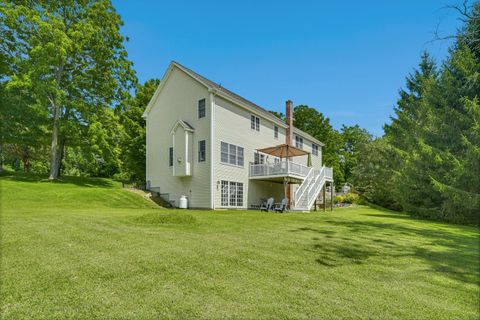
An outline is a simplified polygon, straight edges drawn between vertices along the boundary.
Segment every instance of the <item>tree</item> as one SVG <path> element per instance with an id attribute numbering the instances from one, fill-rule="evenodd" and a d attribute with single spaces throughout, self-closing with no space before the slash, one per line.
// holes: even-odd
<path id="1" fill-rule="evenodd" d="M 392 179 L 380 174 L 380 179 L 388 180 L 373 182 L 370 175 L 365 174 L 367 165 L 362 162 L 355 171 L 355 179 L 361 190 L 366 185 L 372 187 L 363 190 L 366 197 L 379 204 L 388 205 L 380 196 L 387 182 L 394 197 L 388 201 L 398 202 L 400 208 L 418 216 L 454 222 L 480 222 L 480 110 L 479 106 L 480 82 L 480 59 L 478 48 L 479 38 L 480 4 L 476 3 L 471 8 L 471 12 L 464 13 L 465 25 L 457 34 L 455 45 L 450 49 L 449 56 L 439 70 L 427 53 L 423 54 L 419 69 L 407 78 L 407 90 L 401 90 L 395 117 L 390 125 L 385 126 L 385 150 L 391 149 L 380 158 L 368 159 L 374 155 L 362 155 L 362 159 L 378 164 L 376 173 L 389 169 Z M 392 161 L 392 155 L 400 159 Z"/>
<path id="2" fill-rule="evenodd" d="M 14 70 L 9 80 L 12 85 L 28 90 L 34 99 L 47 110 L 50 117 L 51 146 L 50 159 L 50 179 L 59 178 L 62 159 L 66 145 L 77 145 L 88 146 L 92 139 L 87 136 L 105 137 L 106 129 L 101 123 L 110 116 L 108 108 L 128 97 L 128 91 L 136 80 L 123 44 L 124 40 L 119 31 L 122 22 L 109 0 L 96 1 L 90 0 L 32 1 L 17 0 L 0 3 L 0 24 L 8 39 L 14 39 L 15 45 L 11 54 L 13 60 Z M 98 152 L 109 139 L 103 139 L 99 144 L 95 144 L 91 152 Z"/>
<path id="3" fill-rule="evenodd" d="M 41 106 L 34 101 L 25 90 L 13 86 L 7 82 L 0 85 L 0 90 L 2 94 L 2 98 L 0 102 L 0 144 L 3 156 L 19 159 L 23 162 L 24 172 L 29 172 L 32 158 L 33 159 L 42 157 L 41 151 L 47 140 L 47 127 L 48 116 Z"/>
<path id="4" fill-rule="evenodd" d="M 318 140 L 323 142 L 325 145 L 322 150 L 323 156 L 323 162 L 328 166 L 333 167 L 334 173 L 334 178 L 338 186 L 345 181 L 341 167 L 340 162 L 339 152 L 341 144 L 341 135 L 331 126 L 329 118 L 324 117 L 322 113 L 319 112 L 315 109 L 305 105 L 300 105 L 295 107 L 293 112 L 294 120 L 294 126 L 308 133 Z"/>
<path id="5" fill-rule="evenodd" d="M 122 125 L 124 129 L 124 135 L 122 141 L 123 150 L 122 154 L 123 164 L 123 171 L 129 180 L 141 184 L 145 183 L 146 165 L 146 125 L 145 120 L 141 117 L 144 111 L 160 82 L 158 79 L 152 79 L 147 81 L 142 85 L 137 86 L 135 97 L 131 99 L 121 112 L 120 119 Z"/>
<path id="6" fill-rule="evenodd" d="M 352 172 L 352 180 L 355 191 L 357 191 L 368 201 L 375 204 L 392 209 L 399 210 L 401 208 L 393 191 L 396 187 L 394 177 L 397 174 L 395 170 L 399 166 L 401 159 L 398 155 L 393 147 L 383 138 L 376 138 L 378 139 L 361 144 L 356 164 Z"/>
<path id="7" fill-rule="evenodd" d="M 343 125 L 340 132 L 341 136 L 342 142 L 340 150 L 340 162 L 343 173 L 344 180 L 351 183 L 352 173 L 354 169 L 357 165 L 358 160 L 358 156 L 363 146 L 371 141 L 373 137 L 369 132 L 357 125 L 353 126 L 347 126 Z"/>
<path id="8" fill-rule="evenodd" d="M 275 111 L 268 111 L 278 118 L 283 121 L 287 120 L 285 119 L 285 115 L 283 113 Z"/>
<path id="9" fill-rule="evenodd" d="M 399 92 L 400 97 L 394 110 L 396 117 L 391 117 L 392 123 L 384 126 L 385 135 L 388 141 L 394 146 L 404 151 L 408 151 L 413 145 L 418 137 L 417 131 L 421 129 L 420 123 L 421 109 L 426 89 L 431 83 L 437 81 L 438 73 L 435 63 L 428 53 L 425 51 L 422 55 L 418 70 L 416 70 L 406 78 L 406 90 L 402 88 Z"/>

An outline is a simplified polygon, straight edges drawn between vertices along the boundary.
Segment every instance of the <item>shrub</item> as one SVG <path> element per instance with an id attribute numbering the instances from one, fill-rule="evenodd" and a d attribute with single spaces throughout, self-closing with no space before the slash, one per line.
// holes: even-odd
<path id="1" fill-rule="evenodd" d="M 334 199 L 334 203 L 337 204 L 346 202 L 345 201 L 345 196 L 340 195 L 336 195 Z"/>
<path id="2" fill-rule="evenodd" d="M 358 194 L 353 192 L 349 192 L 345 197 L 345 202 L 348 203 L 357 203 L 359 200 L 359 196 Z"/>

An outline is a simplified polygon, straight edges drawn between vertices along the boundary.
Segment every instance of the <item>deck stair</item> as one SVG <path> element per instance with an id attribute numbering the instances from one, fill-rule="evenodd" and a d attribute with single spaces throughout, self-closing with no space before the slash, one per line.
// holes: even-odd
<path id="1" fill-rule="evenodd" d="M 325 186 L 326 182 L 333 182 L 333 172 L 332 168 L 323 167 L 319 170 L 315 170 L 314 168 L 310 168 L 309 172 L 303 181 L 297 189 L 295 193 L 294 198 L 293 211 L 310 211 L 315 203 L 316 199 L 318 198 L 323 187 Z"/>

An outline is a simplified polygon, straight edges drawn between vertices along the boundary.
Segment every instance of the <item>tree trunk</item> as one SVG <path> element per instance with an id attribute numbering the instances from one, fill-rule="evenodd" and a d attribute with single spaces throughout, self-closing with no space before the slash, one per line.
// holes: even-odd
<path id="1" fill-rule="evenodd" d="M 59 148 L 60 155 L 59 158 L 59 173 L 58 171 L 59 177 L 61 176 L 62 164 L 64 157 L 65 146 L 66 140 L 64 137 L 60 137 Z"/>
<path id="2" fill-rule="evenodd" d="M 50 174 L 49 179 L 52 180 L 58 179 L 60 175 L 61 153 L 62 152 L 60 143 L 59 139 L 60 123 L 60 116 L 61 112 L 59 102 L 55 95 L 49 97 L 50 102 L 52 107 L 53 115 L 52 139 L 51 146 L 51 153 Z M 58 87 L 60 87 L 61 80 L 63 74 L 64 62 L 62 61 L 59 66 L 56 70 L 55 75 L 55 79 Z"/>
<path id="3" fill-rule="evenodd" d="M 30 156 L 28 146 L 26 146 L 23 151 L 22 160 L 25 174 L 30 172 Z"/>
<path id="4" fill-rule="evenodd" d="M 3 172 L 3 147 L 1 143 L 0 146 L 0 173 Z"/>
<path id="5" fill-rule="evenodd" d="M 58 179 L 60 175 L 60 171 L 61 153 L 59 141 L 60 113 L 60 108 L 56 102 L 52 101 L 53 115 L 52 139 L 51 145 L 51 149 L 50 156 L 51 154 L 50 172 L 49 179 L 52 180 Z"/>

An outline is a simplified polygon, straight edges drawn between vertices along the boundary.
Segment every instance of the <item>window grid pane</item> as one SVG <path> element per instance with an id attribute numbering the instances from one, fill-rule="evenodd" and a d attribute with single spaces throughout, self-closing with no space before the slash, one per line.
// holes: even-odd
<path id="1" fill-rule="evenodd" d="M 260 131 L 260 119 L 257 117 L 255 117 L 256 131 Z"/>
<path id="2" fill-rule="evenodd" d="M 278 126 L 274 126 L 274 138 L 278 138 Z"/>
<path id="3" fill-rule="evenodd" d="M 235 165 L 237 164 L 236 158 L 237 158 L 236 146 L 230 144 L 229 147 L 229 163 Z"/>
<path id="4" fill-rule="evenodd" d="M 234 182 L 230 182 L 229 197 L 230 197 L 229 202 L 230 206 L 236 206 L 236 183 Z"/>
<path id="5" fill-rule="evenodd" d="M 202 99 L 198 101 L 198 117 L 201 118 L 205 117 L 206 113 L 205 103 L 205 99 Z"/>
<path id="6" fill-rule="evenodd" d="M 228 181 L 222 180 L 221 183 L 221 205 L 224 206 L 228 206 L 229 202 L 228 201 L 229 186 Z"/>
<path id="7" fill-rule="evenodd" d="M 242 207 L 243 205 L 243 183 L 237 183 L 237 206 Z"/>
<path id="8" fill-rule="evenodd" d="M 169 166 L 173 166 L 173 147 L 170 147 L 169 150 Z"/>
<path id="9" fill-rule="evenodd" d="M 198 161 L 201 162 L 205 161 L 206 159 L 206 141 L 205 140 L 199 141 L 198 147 L 199 145 L 198 157 Z"/>
<path id="10" fill-rule="evenodd" d="M 243 167 L 244 165 L 244 149 L 241 147 L 237 147 L 237 165 Z"/>
<path id="11" fill-rule="evenodd" d="M 229 162 L 228 151 L 229 146 L 228 143 L 222 142 L 221 143 L 221 162 L 226 163 L 228 163 Z"/>
<path id="12" fill-rule="evenodd" d="M 255 116 L 253 115 L 251 115 L 251 129 L 255 129 Z"/>
<path id="13" fill-rule="evenodd" d="M 300 136 L 296 136 L 296 147 L 302 149 L 303 149 L 303 138 L 299 137 Z"/>

